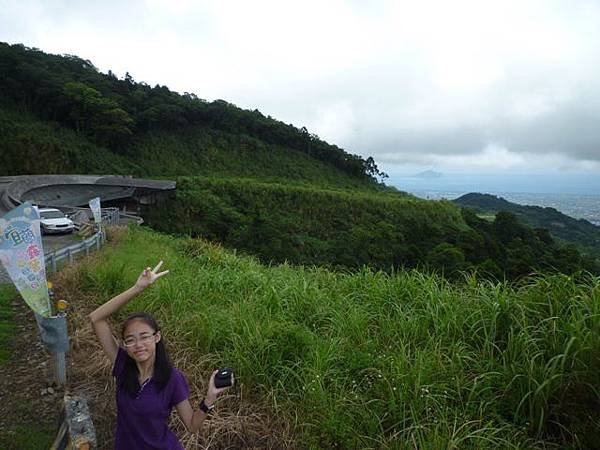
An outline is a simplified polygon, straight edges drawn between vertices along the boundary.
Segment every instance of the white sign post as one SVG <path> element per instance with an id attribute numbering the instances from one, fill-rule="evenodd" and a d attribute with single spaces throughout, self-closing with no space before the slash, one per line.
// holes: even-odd
<path id="1" fill-rule="evenodd" d="M 101 208 L 100 197 L 92 198 L 89 202 L 90 210 L 91 208 L 94 218 L 95 222 L 99 225 L 100 225 L 102 221 L 101 216 Z"/>
<path id="2" fill-rule="evenodd" d="M 97 225 L 99 231 L 102 233 L 102 227 L 101 206 L 100 197 L 97 197 L 90 200 L 89 203 L 90 208 L 93 214 L 94 220 Z"/>

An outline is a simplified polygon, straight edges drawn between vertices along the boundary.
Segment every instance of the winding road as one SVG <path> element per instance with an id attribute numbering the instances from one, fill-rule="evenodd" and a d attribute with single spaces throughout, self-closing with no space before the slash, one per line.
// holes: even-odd
<path id="1" fill-rule="evenodd" d="M 22 202 L 28 200 L 41 205 L 51 205 L 61 207 L 87 206 L 87 201 L 96 196 L 100 196 L 103 201 L 108 200 L 133 199 L 138 202 L 146 204 L 153 204 L 162 193 L 174 191 L 176 187 L 176 182 L 168 180 L 150 180 L 108 175 L 101 176 L 93 175 L 25 175 L 21 176 L 0 176 L 0 217 Z M 78 241 L 75 233 L 59 235 L 49 235 L 43 236 L 43 245 L 45 254 L 70 246 Z M 10 283 L 10 278 L 0 263 L 0 283 Z M 120 223 L 126 224 L 132 221 L 142 222 L 134 216 L 124 216 L 119 217 Z"/>

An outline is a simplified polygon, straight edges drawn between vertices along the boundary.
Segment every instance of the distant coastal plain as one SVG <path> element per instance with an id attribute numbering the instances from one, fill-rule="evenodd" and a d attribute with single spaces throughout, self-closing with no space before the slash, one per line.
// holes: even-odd
<path id="1" fill-rule="evenodd" d="M 419 197 L 429 199 L 447 199 L 452 200 L 470 192 L 485 193 L 499 196 L 511 202 L 520 204 L 554 208 L 565 214 L 578 219 L 585 219 L 596 225 L 600 226 L 600 178 L 589 174 L 568 173 L 568 174 L 531 175 L 449 174 L 434 178 L 425 178 L 408 175 L 391 175 L 387 183 L 403 191 L 409 192 Z"/>

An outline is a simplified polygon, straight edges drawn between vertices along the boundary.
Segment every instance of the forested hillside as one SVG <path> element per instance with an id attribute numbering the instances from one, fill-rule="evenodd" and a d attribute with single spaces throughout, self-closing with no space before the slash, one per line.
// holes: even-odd
<path id="1" fill-rule="evenodd" d="M 54 122 L 45 121 L 14 106 L 0 104 L 0 175 L 63 173 L 123 174 L 144 177 L 173 177 L 183 175 L 238 176 L 269 180 L 286 180 L 290 182 L 316 183 L 327 186 L 340 186 L 379 190 L 385 188 L 380 184 L 355 177 L 309 155 L 272 144 L 267 144 L 255 138 L 227 133 L 201 126 L 188 127 L 177 132 L 161 131 L 141 134 L 131 139 L 126 152 L 117 153 L 91 140 L 84 135 Z"/>
<path id="2" fill-rule="evenodd" d="M 51 124 L 68 128 L 119 155 L 142 156 L 135 152 L 141 138 L 144 143 L 148 137 L 161 132 L 178 133 L 201 127 L 205 133 L 192 149 L 192 154 L 203 151 L 210 142 L 216 147 L 230 147 L 233 151 L 250 152 L 257 146 L 265 149 L 284 148 L 320 161 L 355 178 L 371 182 L 382 175 L 372 158 L 363 159 L 325 142 L 305 128 L 297 128 L 264 115 L 259 111 L 244 110 L 222 100 L 207 102 L 190 93 L 180 95 L 159 84 L 153 87 L 142 82 L 138 83 L 128 74 L 121 80 L 109 71 L 107 75 L 99 72 L 90 61 L 71 55 L 52 55 L 20 45 L 0 44 L 0 99 L 2 103 L 14 105 L 22 111 L 32 113 Z M 192 156 L 186 151 L 183 156 Z"/>
<path id="3" fill-rule="evenodd" d="M 147 219 L 152 227 L 164 231 L 205 237 L 258 256 L 265 262 L 284 262 L 356 269 L 364 265 L 383 270 L 414 267 L 442 272 L 451 277 L 459 276 L 460 272 L 476 270 L 484 277 L 513 279 L 535 272 L 554 272 L 573 273 L 579 270 L 600 271 L 594 261 L 584 257 L 574 248 L 559 245 L 545 230 L 533 230 L 508 213 L 502 213 L 491 223 L 446 201 L 434 202 L 392 192 L 374 192 L 272 183 L 259 183 L 254 180 L 202 178 L 178 178 L 178 189 L 168 208 L 154 208 L 148 211 Z"/>
<path id="4" fill-rule="evenodd" d="M 554 208 L 528 205 L 521 205 L 509 202 L 503 198 L 488 194 L 470 193 L 457 198 L 453 202 L 463 207 L 467 207 L 481 213 L 490 213 L 494 214 L 501 211 L 511 212 L 523 222 L 535 228 L 543 228 L 549 230 L 552 235 L 560 240 L 573 243 L 583 252 L 596 258 L 600 257 L 600 228 L 584 219 L 576 219 L 562 213 Z"/>
<path id="5" fill-rule="evenodd" d="M 511 215 L 500 215 L 490 224 L 448 202 L 431 202 L 417 199 L 380 183 L 385 176 L 371 158 L 364 159 L 323 141 L 303 128 L 288 125 L 255 111 L 244 110 L 221 100 L 207 102 L 190 93 L 181 95 L 159 85 L 152 87 L 126 76 L 122 79 L 98 71 L 91 62 L 72 55 L 51 55 L 19 45 L 0 44 L 0 175 L 48 173 L 122 174 L 154 178 L 165 177 L 178 179 L 178 192 L 168 207 L 145 212 L 150 224 L 161 231 L 206 237 L 258 256 L 266 262 L 318 265 L 355 270 L 365 265 L 389 271 L 409 267 L 440 271 L 452 278 L 464 271 L 476 270 L 485 277 L 514 279 L 536 271 L 572 273 L 582 270 L 599 272 L 597 265 L 573 248 L 561 246 L 546 232 L 525 227 Z"/>

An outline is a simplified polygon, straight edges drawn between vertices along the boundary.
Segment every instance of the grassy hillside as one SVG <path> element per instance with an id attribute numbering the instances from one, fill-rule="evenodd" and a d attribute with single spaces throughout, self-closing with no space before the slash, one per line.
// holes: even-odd
<path id="1" fill-rule="evenodd" d="M 456 204 L 473 209 L 478 212 L 494 214 L 500 211 L 507 211 L 512 213 L 525 223 L 535 228 L 544 228 L 557 238 L 575 244 L 583 252 L 593 257 L 600 258 L 600 227 L 595 225 L 584 219 L 575 219 L 560 212 L 554 208 L 525 205 L 521 205 L 509 202 L 503 198 L 488 194 L 470 193 L 452 201 Z"/>
<path id="2" fill-rule="evenodd" d="M 118 245 L 103 251 L 102 258 L 81 267 L 76 284 L 102 302 L 133 283 L 140 269 L 161 259 L 172 272 L 127 309 L 147 310 L 157 314 L 167 340 L 174 340 L 187 348 L 182 364 L 193 386 L 216 365 L 234 366 L 239 384 L 238 400 L 267 406 L 273 418 L 287 422 L 293 428 L 299 448 L 539 449 L 558 448 L 594 448 L 598 443 L 600 426 L 597 403 L 600 378 L 600 282 L 599 278 L 576 279 L 562 275 L 528 278 L 517 285 L 481 282 L 472 277 L 457 285 L 414 271 L 403 271 L 390 275 L 369 270 L 348 274 L 284 265 L 267 267 L 250 258 L 237 256 L 205 241 L 171 237 L 142 229 L 130 229 Z M 69 299 L 77 309 L 77 298 Z"/>

